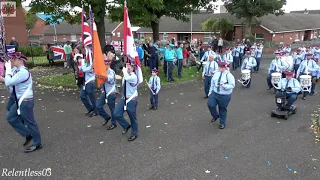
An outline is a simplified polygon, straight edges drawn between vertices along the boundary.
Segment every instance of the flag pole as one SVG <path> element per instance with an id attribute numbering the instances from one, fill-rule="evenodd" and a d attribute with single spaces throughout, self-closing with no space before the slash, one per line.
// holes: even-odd
<path id="1" fill-rule="evenodd" d="M 92 60 L 90 63 L 92 66 L 93 64 L 94 59 L 93 59 L 94 55 L 93 57 L 94 51 L 94 45 L 93 30 L 93 20 L 94 22 L 93 17 L 93 15 L 91 7 L 91 3 L 89 6 L 90 21 L 90 31 L 92 39 L 92 49 L 91 53 L 92 52 L 91 56 L 92 56 L 91 60 Z"/>
<path id="2" fill-rule="evenodd" d="M 83 30 L 84 18 L 83 20 L 84 16 L 84 12 L 83 5 L 82 6 L 81 21 L 81 30 L 82 34 L 81 35 L 81 41 L 83 48 L 84 46 L 84 35 Z"/>
<path id="3" fill-rule="evenodd" d="M 125 66 L 126 68 L 127 54 L 127 28 L 128 30 L 127 21 L 127 4 L 126 0 L 124 2 L 124 18 L 123 22 L 124 26 L 123 25 L 124 31 L 124 51 L 123 55 L 124 53 Z M 127 102 L 126 91 L 126 80 L 124 80 L 124 101 L 125 99 L 124 106 L 124 111 L 126 111 L 127 105 L 126 100 Z"/>

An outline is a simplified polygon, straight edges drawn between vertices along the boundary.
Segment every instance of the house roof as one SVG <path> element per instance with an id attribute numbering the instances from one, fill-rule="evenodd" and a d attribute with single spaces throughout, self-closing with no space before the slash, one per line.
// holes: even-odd
<path id="1" fill-rule="evenodd" d="M 52 17 L 52 15 L 44 14 L 36 14 L 39 18 L 45 21 L 48 19 L 51 19 Z M 57 21 L 61 22 L 64 20 L 61 18 Z M 52 26 L 57 23 L 50 23 L 50 26 Z"/>
<path id="2" fill-rule="evenodd" d="M 65 35 L 69 34 L 72 35 L 81 34 L 81 24 L 74 24 L 72 25 L 65 21 L 63 21 L 60 23 L 55 25 L 56 30 L 56 34 Z M 105 18 L 105 32 L 108 33 L 112 33 L 114 30 L 119 24 L 119 22 L 116 22 L 112 23 L 109 19 Z M 54 35 L 55 33 L 54 25 L 53 27 L 52 25 L 49 29 L 44 32 L 44 35 Z"/>
<path id="3" fill-rule="evenodd" d="M 301 14 L 290 13 L 279 16 L 269 15 L 254 19 L 253 23 L 259 22 L 260 26 L 273 33 L 290 32 L 302 30 L 315 29 L 320 29 L 320 15 L 314 14 Z M 180 32 L 178 33 L 187 32 L 191 32 L 191 22 L 186 22 L 180 21 L 170 17 L 164 17 L 160 19 L 159 30 L 160 33 L 175 32 Z M 234 23 L 234 25 L 240 25 L 244 22 L 244 19 L 239 19 L 232 15 L 228 13 L 223 13 L 219 14 L 193 14 L 193 23 L 192 32 L 203 32 L 201 25 L 203 22 L 212 17 L 215 18 L 226 18 L 230 21 Z M 151 33 L 153 29 L 149 28 L 141 28 L 136 32 L 141 33 Z"/>
<path id="4" fill-rule="evenodd" d="M 320 14 L 320 10 L 309 10 L 305 9 L 307 10 L 293 11 L 289 12 L 292 13 L 296 13 L 305 14 L 303 13 L 308 14 Z"/>

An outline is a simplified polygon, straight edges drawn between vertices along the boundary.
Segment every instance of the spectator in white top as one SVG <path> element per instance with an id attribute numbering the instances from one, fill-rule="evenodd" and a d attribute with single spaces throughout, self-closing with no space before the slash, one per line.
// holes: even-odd
<path id="1" fill-rule="evenodd" d="M 218 48 L 220 55 L 222 53 L 223 43 L 223 39 L 221 38 L 219 38 L 218 44 Z"/>

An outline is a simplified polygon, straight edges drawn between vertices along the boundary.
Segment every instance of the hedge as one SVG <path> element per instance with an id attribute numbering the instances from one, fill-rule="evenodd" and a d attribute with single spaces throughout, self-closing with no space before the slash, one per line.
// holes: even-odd
<path id="1" fill-rule="evenodd" d="M 33 57 L 31 56 L 35 57 L 44 56 L 45 54 L 45 52 L 42 46 L 35 47 L 33 46 L 20 46 L 19 48 L 19 52 L 20 52 L 28 57 Z"/>

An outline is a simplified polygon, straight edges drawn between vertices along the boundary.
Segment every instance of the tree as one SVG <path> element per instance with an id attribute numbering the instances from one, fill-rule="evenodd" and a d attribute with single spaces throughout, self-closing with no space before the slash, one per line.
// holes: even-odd
<path id="1" fill-rule="evenodd" d="M 100 43 L 102 47 L 105 45 L 105 25 L 104 20 L 106 12 L 107 3 L 110 3 L 105 0 L 71 0 L 67 1 L 61 0 L 33 0 L 30 4 L 31 7 L 30 12 L 37 13 L 43 13 L 52 15 L 52 18 L 46 20 L 48 24 L 51 23 L 59 23 L 59 19 L 63 18 L 66 21 L 71 24 L 80 23 L 81 21 L 81 12 L 75 11 L 73 7 L 83 7 L 86 12 L 89 12 L 89 4 L 91 5 L 97 27 L 97 31 L 99 36 Z M 89 15 L 86 16 L 89 17 Z"/>
<path id="2" fill-rule="evenodd" d="M 207 7 L 212 0 L 127 0 L 127 6 L 129 15 L 131 23 L 137 26 L 151 28 L 153 32 L 153 40 L 159 40 L 159 22 L 162 16 L 174 17 L 178 20 L 189 21 L 187 15 L 194 11 L 199 9 L 202 7 Z M 114 3 L 120 6 L 110 4 L 108 8 L 109 10 L 109 18 L 113 21 L 123 21 L 123 10 L 124 0 L 114 0 Z"/>
<path id="3" fill-rule="evenodd" d="M 245 25 L 246 37 L 252 36 L 251 29 L 253 23 L 253 19 L 256 17 L 261 17 L 269 14 L 282 15 L 284 14 L 284 10 L 280 9 L 286 4 L 286 0 L 223 0 L 225 6 L 228 12 L 240 19 L 241 18 L 245 18 Z"/>
<path id="4" fill-rule="evenodd" d="M 210 18 L 201 24 L 203 31 L 211 32 L 210 33 L 212 37 L 212 33 L 217 31 L 217 24 L 216 26 L 217 22 L 217 19 L 213 18 Z"/>
<path id="5" fill-rule="evenodd" d="M 37 15 L 33 13 L 31 13 L 27 11 L 24 10 L 24 16 L 26 27 L 27 30 L 31 30 L 35 25 L 35 24 L 38 19 Z"/>

